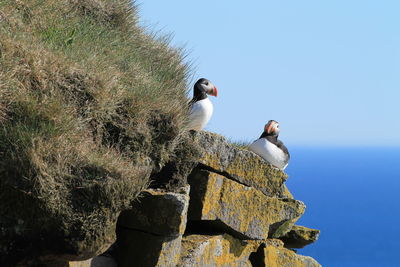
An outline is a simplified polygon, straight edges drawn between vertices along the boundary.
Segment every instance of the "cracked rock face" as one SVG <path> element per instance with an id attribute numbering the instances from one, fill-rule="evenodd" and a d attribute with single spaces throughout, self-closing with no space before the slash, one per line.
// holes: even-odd
<path id="1" fill-rule="evenodd" d="M 186 141 L 198 148 L 201 158 L 183 156 L 176 162 L 171 163 L 174 167 L 156 176 L 160 184 L 185 176 L 181 181 L 184 185 L 187 180 L 189 185 L 181 189 L 164 187 L 143 191 L 139 200 L 133 203 L 132 208 L 121 213 L 117 226 L 117 240 L 115 252 L 111 253 L 118 265 L 123 267 L 138 266 L 185 266 L 219 266 L 223 267 L 240 266 L 297 267 L 321 267 L 314 259 L 300 255 L 289 249 L 299 247 L 316 239 L 319 231 L 294 225 L 306 210 L 303 202 L 295 200 L 284 183 L 287 178 L 286 174 L 268 164 L 256 154 L 231 145 L 221 136 L 205 132 L 190 132 Z"/>
<path id="2" fill-rule="evenodd" d="M 250 240 L 246 241 L 242 241 L 225 234 L 225 235 L 210 236 L 200 235 L 192 235 L 184 237 L 182 241 L 182 249 L 181 253 L 180 266 L 190 267 L 199 266 L 210 266 L 229 267 L 233 266 L 244 267 L 258 266 L 279 267 L 318 267 L 322 266 L 310 257 L 299 255 L 292 251 L 283 247 L 283 243 L 279 240 L 274 239 L 270 239 L 263 241 Z"/>
<path id="3" fill-rule="evenodd" d="M 269 197 L 257 189 L 243 185 L 218 174 L 202 170 L 196 170 L 189 178 L 189 182 L 192 188 L 189 212 L 189 220 L 197 221 L 201 220 L 210 221 L 218 221 L 219 225 L 224 225 L 236 236 L 242 239 L 265 239 L 272 236 L 278 237 L 286 233 L 297 220 L 304 213 L 305 205 L 300 201 L 289 199 L 281 199 Z"/>
<path id="4" fill-rule="evenodd" d="M 176 237 L 184 233 L 186 225 L 186 218 L 189 202 L 189 186 L 181 189 L 180 193 L 167 192 L 160 190 L 149 189 L 144 191 L 138 201 L 134 202 L 132 209 L 122 212 L 118 220 L 118 226 L 133 230 L 137 230 L 149 233 L 154 235 Z"/>
<path id="5" fill-rule="evenodd" d="M 233 266 L 252 266 L 250 258 L 251 254 L 255 252 L 260 244 L 260 242 L 252 241 L 241 241 L 226 234 L 224 235 L 209 236 L 205 235 L 190 235 L 185 237 L 182 241 L 181 260 L 180 259 L 181 266 L 191 267 L 192 266 L 224 266 L 228 267 Z"/>
<path id="6" fill-rule="evenodd" d="M 118 244 L 116 255 L 117 262 L 119 267 L 146 266 L 157 266 L 161 267 L 168 266 L 176 266 L 178 263 L 180 253 L 182 236 L 174 237 L 158 236 L 138 231 L 134 231 L 126 229 L 118 228 L 117 230 Z"/>
<path id="7" fill-rule="evenodd" d="M 117 226 L 117 247 L 115 255 L 119 267 L 142 266 L 175 266 L 178 262 L 180 253 L 182 236 L 186 227 L 186 221 L 189 202 L 189 186 L 183 188 L 177 193 L 151 189 L 143 191 L 142 198 L 133 204 L 132 208 L 123 212 L 120 216 Z"/>
<path id="8" fill-rule="evenodd" d="M 265 246 L 262 251 L 264 258 L 265 266 L 278 267 L 321 267 L 321 265 L 311 257 L 300 255 L 289 249 L 283 248 L 283 243 L 278 240 L 268 240 L 265 244 Z"/>

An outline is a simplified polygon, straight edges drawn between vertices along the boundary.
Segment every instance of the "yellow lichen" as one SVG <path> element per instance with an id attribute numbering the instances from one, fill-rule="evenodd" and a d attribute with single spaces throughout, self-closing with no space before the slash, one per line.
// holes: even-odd
<path id="1" fill-rule="evenodd" d="M 217 266 L 222 267 L 239 266 L 251 266 L 249 259 L 251 253 L 257 250 L 260 243 L 259 241 L 246 241 L 238 240 L 226 234 L 222 236 L 188 236 L 183 240 L 182 259 L 184 259 L 191 256 L 191 262 L 195 263 L 195 266 Z M 184 266 L 185 262 L 181 262 L 180 266 Z"/>
<path id="2" fill-rule="evenodd" d="M 296 254 L 294 251 L 278 246 L 267 244 L 264 249 L 265 261 L 266 266 L 271 267 L 321 267 L 316 261 L 311 258 Z"/>
<path id="3" fill-rule="evenodd" d="M 268 238 L 269 225 L 279 222 L 283 223 L 278 229 L 279 235 L 285 233 L 285 231 L 291 227 L 304 212 L 304 206 L 301 202 L 289 201 L 283 201 L 279 199 L 266 196 L 262 192 L 251 187 L 248 187 L 226 178 L 218 174 L 204 171 L 199 179 L 207 179 L 202 181 L 206 183 L 206 190 L 202 199 L 201 219 L 206 220 L 220 220 L 235 230 L 246 235 L 255 231 L 257 236 L 252 236 L 252 238 L 263 239 Z M 286 216 L 284 211 L 289 208 L 294 210 L 291 218 Z"/>
<path id="4" fill-rule="evenodd" d="M 274 239 L 270 239 L 262 241 L 250 240 L 238 240 L 226 234 L 218 236 L 204 236 L 198 235 L 188 236 L 183 239 L 182 248 L 181 260 L 178 266 L 210 266 L 221 267 L 244 266 L 252 266 L 250 259 L 251 254 L 259 250 L 260 246 L 263 245 L 263 253 L 256 256 L 259 260 L 264 262 L 267 267 L 321 267 L 316 261 L 308 257 L 296 254 L 296 253 L 283 247 L 282 241 Z"/>
<path id="5" fill-rule="evenodd" d="M 243 157 L 234 157 L 230 162 L 223 165 L 219 162 L 220 158 L 218 154 L 209 153 L 205 152 L 202 158 L 201 162 L 209 167 L 218 171 L 223 171 L 234 177 L 235 177 L 245 184 L 266 192 L 270 195 L 277 195 L 282 185 L 287 178 L 287 175 L 283 172 L 273 167 L 257 157 L 246 157 L 246 160 L 243 160 Z"/>

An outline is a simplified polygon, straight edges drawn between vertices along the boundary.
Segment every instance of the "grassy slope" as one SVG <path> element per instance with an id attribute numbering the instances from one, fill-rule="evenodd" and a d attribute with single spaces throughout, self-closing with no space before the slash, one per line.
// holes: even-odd
<path id="1" fill-rule="evenodd" d="M 69 251 L 74 254 L 84 251 L 102 232 L 143 188 L 147 187 L 150 173 L 157 171 L 168 159 L 172 150 L 184 128 L 187 109 L 186 88 L 187 66 L 182 64 L 180 52 L 170 48 L 167 42 L 147 35 L 137 26 L 135 10 L 127 0 L 33 0 L 21 1 L 1 0 L 0 5 L 0 224 L 1 230 L 0 255 L 21 255 L 38 250 Z M 55 240 L 65 239 L 65 244 L 46 245 L 46 236 Z M 80 244 L 70 242 L 70 238 L 79 240 Z M 0 260 L 6 262 L 8 256 L 2 256 Z"/>

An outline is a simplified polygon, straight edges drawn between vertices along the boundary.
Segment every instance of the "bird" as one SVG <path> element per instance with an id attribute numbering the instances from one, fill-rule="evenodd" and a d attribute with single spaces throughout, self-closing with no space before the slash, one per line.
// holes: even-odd
<path id="1" fill-rule="evenodd" d="M 264 130 L 259 139 L 256 140 L 247 148 L 251 151 L 257 154 L 272 165 L 282 170 L 283 170 L 287 167 L 290 156 L 289 152 L 285 145 L 278 138 L 280 131 L 278 122 L 274 120 L 269 120 L 267 124 L 265 125 Z"/>
<path id="2" fill-rule="evenodd" d="M 206 125 L 210 119 L 213 113 L 213 106 L 210 100 L 207 95 L 209 95 L 217 97 L 218 93 L 217 89 L 212 82 L 204 78 L 200 78 L 194 85 L 193 93 L 193 97 L 191 101 L 190 100 L 190 105 L 191 109 L 189 113 L 189 121 L 188 126 L 189 130 L 194 130 L 198 131 L 203 129 Z"/>

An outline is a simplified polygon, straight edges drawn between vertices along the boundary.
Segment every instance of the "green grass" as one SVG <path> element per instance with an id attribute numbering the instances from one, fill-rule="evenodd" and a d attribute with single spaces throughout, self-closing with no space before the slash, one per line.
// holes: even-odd
<path id="1" fill-rule="evenodd" d="M 235 140 L 229 139 L 228 142 L 229 143 L 234 146 L 240 149 L 244 149 L 247 150 L 249 145 L 254 141 L 246 140 Z"/>
<path id="2" fill-rule="evenodd" d="M 142 28 L 138 26 L 136 10 L 130 1 L 122 0 L 33 0 L 21 1 L 1 0 L 0 5 L 0 223 L 1 230 L 0 253 L 0 264 L 46 250 L 71 251 L 75 253 L 84 250 L 110 226 L 122 209 L 126 208 L 149 183 L 150 173 L 156 173 L 169 160 L 185 129 L 185 122 L 187 115 L 187 79 L 189 72 L 188 66 L 182 63 L 183 51 L 170 47 L 167 37 L 146 34 Z M 47 245 L 48 241 L 61 236 L 65 243 Z M 69 240 L 78 239 L 80 248 Z"/>

